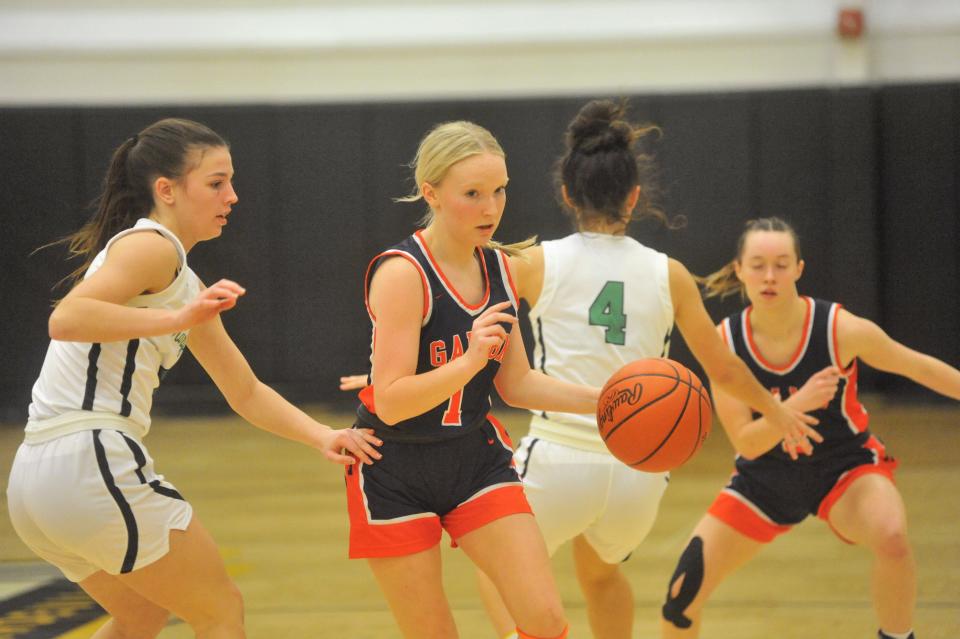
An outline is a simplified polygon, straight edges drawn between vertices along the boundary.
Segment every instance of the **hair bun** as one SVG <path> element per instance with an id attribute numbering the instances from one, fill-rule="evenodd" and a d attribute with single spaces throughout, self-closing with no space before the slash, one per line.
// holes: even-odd
<path id="1" fill-rule="evenodd" d="M 596 100 L 590 102 L 582 108 L 568 129 L 567 141 L 569 149 L 591 154 L 611 150 L 629 148 L 633 140 L 633 127 L 624 118 L 625 106 L 608 100 Z"/>

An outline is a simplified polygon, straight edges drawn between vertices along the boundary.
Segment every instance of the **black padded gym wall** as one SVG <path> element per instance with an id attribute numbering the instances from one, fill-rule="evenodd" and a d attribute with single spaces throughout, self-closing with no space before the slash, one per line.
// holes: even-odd
<path id="1" fill-rule="evenodd" d="M 161 116 L 183 116 L 203 121 L 231 141 L 239 201 L 221 239 L 198 245 L 190 256 L 192 266 L 206 283 L 226 276 L 243 284 L 249 292 L 223 321 L 259 376 L 300 401 L 342 401 L 336 377 L 366 369 L 370 335 L 362 295 L 363 272 L 370 257 L 412 231 L 425 210 L 422 204 L 395 204 L 392 199 L 409 193 L 413 185 L 407 166 L 423 133 L 435 122 L 469 118 L 489 128 L 505 147 L 511 181 L 499 240 L 516 241 L 535 234 L 546 240 L 566 235 L 571 226 L 556 202 L 550 173 L 567 123 L 590 96 L 575 98 L 284 106 L 274 105 L 126 108 L 0 108 L 1 214 L 5 223 L 2 295 L 7 336 L 0 346 L 0 419 L 22 421 L 46 346 L 46 322 L 52 298 L 64 293 L 49 288 L 69 271 L 63 248 L 33 250 L 76 229 L 88 215 L 113 147 Z M 841 301 L 852 311 L 880 322 L 896 339 L 960 365 L 960 84 L 920 86 L 632 96 L 632 115 L 660 125 L 663 136 L 648 148 L 659 158 L 660 205 L 669 216 L 685 215 L 687 226 L 672 232 L 647 222 L 632 229 L 641 240 L 680 259 L 695 273 L 706 274 L 729 260 L 746 219 L 777 214 L 796 225 L 807 264 L 801 292 Z M 202 370 L 186 355 L 157 394 L 158 409 L 189 412 L 223 406 Z M 914 385 L 867 374 L 864 385 L 932 398 Z M 707 304 L 715 319 L 740 307 L 739 299 Z M 689 365 L 692 361 L 679 338 L 671 354 Z"/>
<path id="2" fill-rule="evenodd" d="M 941 358 L 955 366 L 960 365 L 960 85 L 941 86 L 889 87 L 879 90 L 880 112 L 879 122 L 880 174 L 878 197 L 878 235 L 883 257 L 879 279 L 882 324 L 890 335 L 908 345 Z M 913 392 L 916 385 L 889 377 L 885 381 L 890 387 L 903 392 Z"/>

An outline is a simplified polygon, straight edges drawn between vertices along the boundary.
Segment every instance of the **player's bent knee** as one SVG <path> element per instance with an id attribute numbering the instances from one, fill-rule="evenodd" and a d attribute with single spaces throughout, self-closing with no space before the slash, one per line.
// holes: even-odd
<path id="1" fill-rule="evenodd" d="M 703 540 L 698 536 L 694 536 L 691 540 L 679 559 L 677 567 L 670 580 L 665 603 L 662 608 L 662 615 L 664 619 L 678 628 L 683 629 L 690 628 L 693 622 L 685 613 L 698 594 L 702 586 L 704 574 Z"/>
<path id="2" fill-rule="evenodd" d="M 912 551 L 908 537 L 905 530 L 899 529 L 889 531 L 882 535 L 874 547 L 876 553 L 885 558 L 893 560 L 902 560 L 911 556 Z"/>
<path id="3" fill-rule="evenodd" d="M 566 636 L 567 622 L 562 605 L 558 600 L 557 604 L 540 607 L 536 612 L 535 616 L 526 615 L 522 628 L 518 627 L 517 631 L 520 638 L 527 637 L 533 639 L 560 639 Z M 518 626 L 521 625 L 518 619 Z"/>
<path id="4" fill-rule="evenodd" d="M 598 571 L 582 571 L 578 576 L 580 583 L 583 588 L 597 591 L 602 591 L 616 586 L 626 579 L 625 578 L 617 565 L 610 570 Z"/>
<path id="5" fill-rule="evenodd" d="M 243 628 L 244 606 L 242 594 L 236 586 L 231 581 L 226 588 L 201 609 L 196 611 L 188 617 L 183 618 L 195 631 L 214 628 Z"/>

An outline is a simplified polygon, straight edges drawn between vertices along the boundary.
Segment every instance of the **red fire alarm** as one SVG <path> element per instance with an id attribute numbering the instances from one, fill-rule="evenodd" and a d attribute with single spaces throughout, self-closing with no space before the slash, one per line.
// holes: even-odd
<path id="1" fill-rule="evenodd" d="M 839 36 L 846 39 L 856 39 L 862 37 L 864 30 L 864 17 L 862 8 L 841 8 L 838 13 L 837 30 Z"/>

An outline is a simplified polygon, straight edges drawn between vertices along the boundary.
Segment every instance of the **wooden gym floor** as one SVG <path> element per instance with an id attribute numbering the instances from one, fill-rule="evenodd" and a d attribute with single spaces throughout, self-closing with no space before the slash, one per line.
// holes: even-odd
<path id="1" fill-rule="evenodd" d="M 390 639 L 399 635 L 365 562 L 346 559 L 347 521 L 341 470 L 306 448 L 265 434 L 233 417 L 156 420 L 146 442 L 159 469 L 191 501 L 198 516 L 213 533 L 230 570 L 245 597 L 249 637 L 275 639 L 347 636 Z M 871 638 L 877 632 L 868 591 L 869 558 L 865 550 L 840 543 L 822 522 L 811 519 L 763 551 L 758 558 L 722 585 L 706 610 L 703 637 L 748 639 Z M 960 638 L 960 409 L 954 405 L 895 404 L 878 397 L 866 397 L 873 428 L 901 463 L 897 478 L 908 508 L 911 538 L 920 570 L 916 627 L 918 639 Z M 691 529 L 724 483 L 732 467 L 732 449 L 718 426 L 696 458 L 674 474 L 652 533 L 624 567 L 634 587 L 638 637 L 657 637 L 658 613 L 673 566 Z M 74 593 L 45 606 L 30 604 L 31 596 L 66 586 L 24 547 L 12 530 L 6 514 L 5 489 L 10 463 L 21 438 L 20 424 L 0 427 L 0 478 L 3 488 L 0 522 L 0 637 L 85 639 L 102 621 L 96 611 L 54 623 L 83 607 Z M 445 584 L 463 639 L 494 639 L 477 598 L 471 565 L 458 551 L 452 550 L 444 537 Z M 583 602 L 576 584 L 567 547 L 553 561 L 571 624 L 571 637 L 590 637 Z M 500 410 L 516 443 L 526 430 L 525 413 Z M 345 426 L 351 423 L 350 415 L 332 415 L 315 406 L 309 412 L 327 424 Z M 187 626 L 174 620 L 160 635 L 164 639 L 193 637 Z"/>

